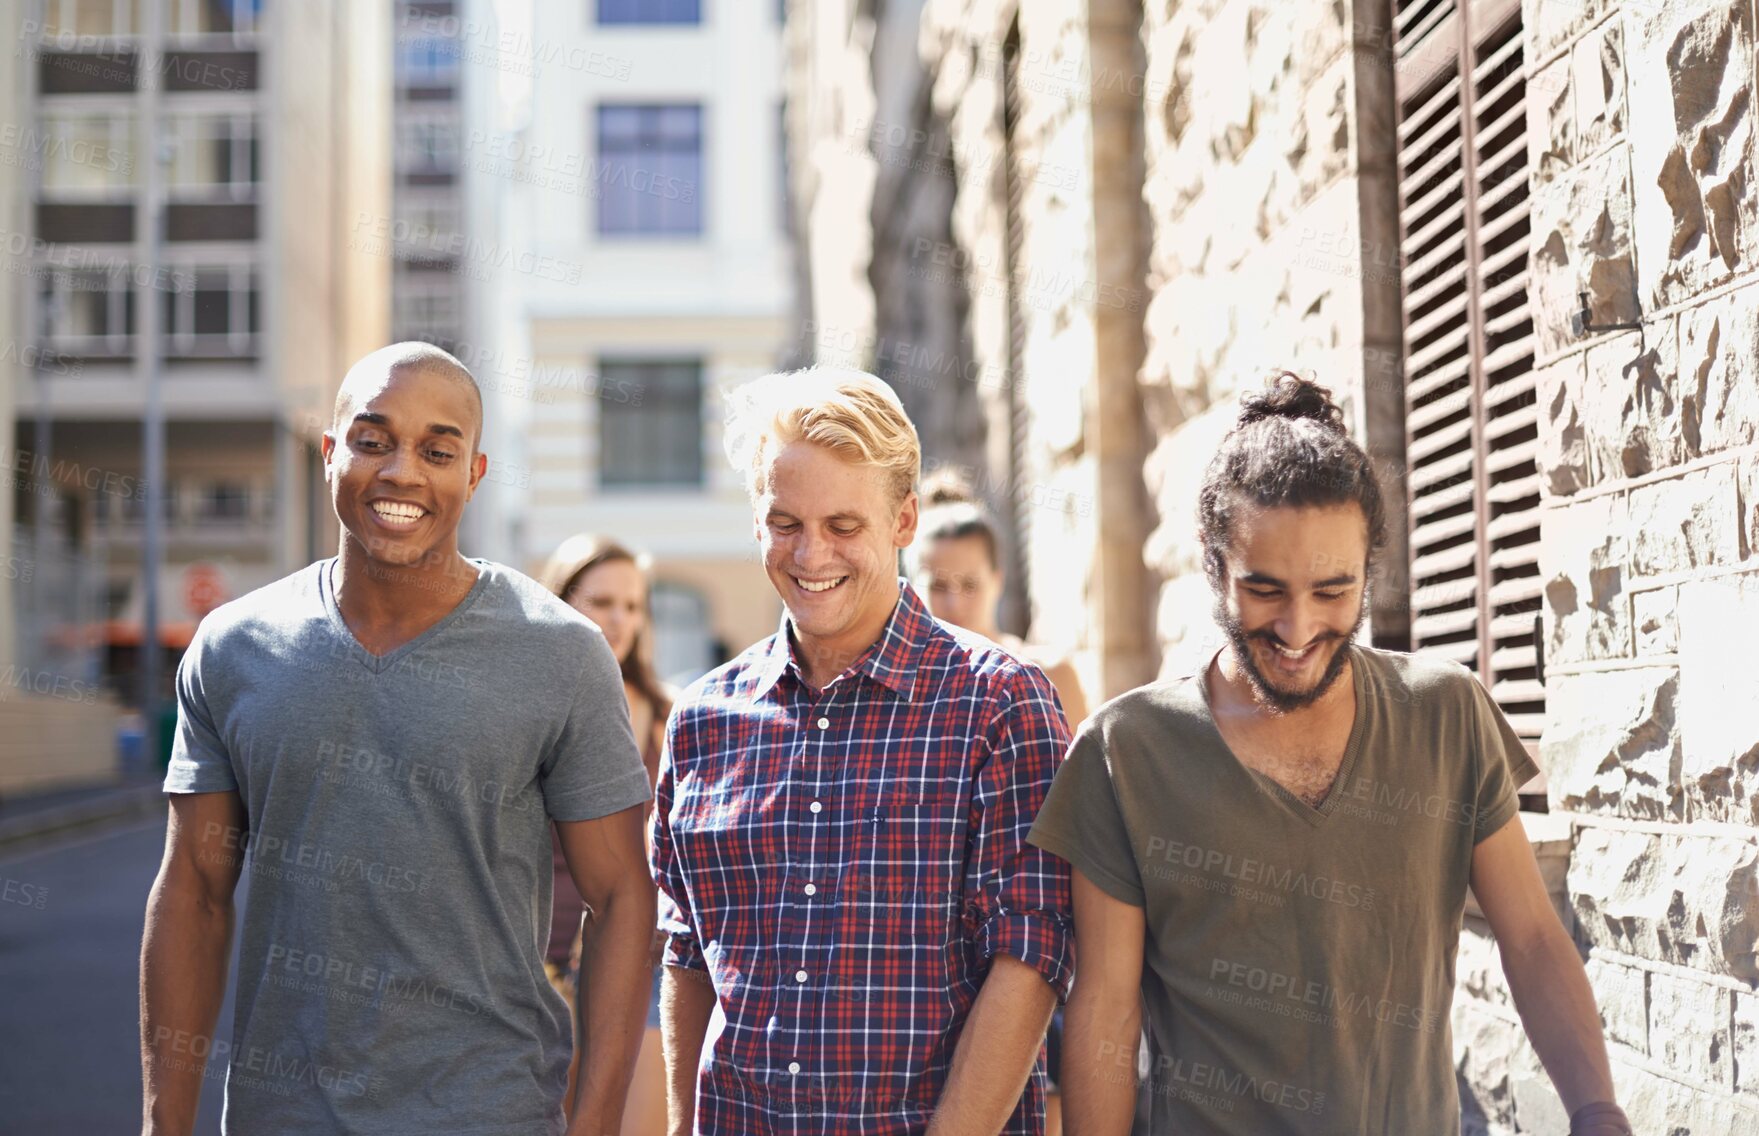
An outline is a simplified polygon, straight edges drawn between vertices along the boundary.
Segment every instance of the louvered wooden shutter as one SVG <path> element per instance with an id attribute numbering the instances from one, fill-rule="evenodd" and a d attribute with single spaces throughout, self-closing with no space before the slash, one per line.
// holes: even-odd
<path id="1" fill-rule="evenodd" d="M 1519 0 L 1398 0 L 1395 13 L 1411 571 L 1412 638 L 1415 649 L 1447 655 L 1474 669 L 1524 738 L 1537 738 L 1543 723 L 1544 696 L 1537 642 L 1539 606 L 1537 428 L 1532 319 L 1528 295 L 1528 172 L 1524 53 Z"/>

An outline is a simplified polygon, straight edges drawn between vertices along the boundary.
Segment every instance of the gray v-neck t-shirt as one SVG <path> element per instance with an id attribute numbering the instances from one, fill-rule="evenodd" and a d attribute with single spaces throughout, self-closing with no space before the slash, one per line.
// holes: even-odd
<path id="1" fill-rule="evenodd" d="M 551 915 L 552 863 L 548 822 L 589 820 L 641 804 L 651 793 L 630 729 L 618 663 L 592 623 L 526 577 L 498 564 L 472 559 L 479 578 L 456 608 L 414 640 L 381 657 L 363 649 L 337 608 L 327 559 L 217 609 L 203 621 L 177 673 L 179 720 L 164 789 L 169 793 L 238 792 L 248 816 L 249 834 L 204 834 L 203 855 L 237 857 L 247 877 L 232 1038 L 221 1042 L 187 1039 L 181 1058 L 226 1069 L 225 1129 L 231 1133 L 559 1134 L 570 1043 L 569 1011 L 545 978 L 542 961 Z"/>
<path id="2" fill-rule="evenodd" d="M 1028 840 L 1068 861 L 1108 895 L 1145 910 L 1143 1010 L 1150 1041 L 1153 1131 L 1252 1136 L 1458 1132 L 1460 1121 L 1449 1024 L 1458 939 L 1474 847 L 1516 816 L 1516 788 L 1536 770 L 1517 735 L 1477 681 L 1454 663 L 1354 646 L 1351 667 L 1357 713 L 1336 781 L 1317 809 L 1237 759 L 1213 723 L 1201 673 L 1140 688 L 1101 707 L 1072 743 Z M 1134 1084 L 1138 1056 L 1134 1044 L 1100 1056 L 1108 1075 Z"/>

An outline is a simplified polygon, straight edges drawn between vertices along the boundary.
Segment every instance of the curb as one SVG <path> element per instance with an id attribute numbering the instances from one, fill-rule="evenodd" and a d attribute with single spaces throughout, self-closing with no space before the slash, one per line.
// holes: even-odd
<path id="1" fill-rule="evenodd" d="M 164 793 L 157 784 L 121 788 L 98 795 L 93 798 L 27 812 L 22 815 L 0 819 L 0 852 L 12 852 L 50 837 L 153 815 L 164 808 Z"/>

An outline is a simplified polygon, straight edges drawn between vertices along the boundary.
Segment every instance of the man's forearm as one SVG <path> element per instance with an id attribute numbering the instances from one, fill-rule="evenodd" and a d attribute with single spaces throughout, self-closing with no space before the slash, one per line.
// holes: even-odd
<path id="1" fill-rule="evenodd" d="M 233 922 L 231 903 L 217 905 L 167 887 L 161 879 L 154 884 L 147 907 L 141 957 L 140 1017 L 143 1088 L 142 1132 L 154 1136 L 185 1136 L 194 1128 L 207 1056 L 214 1050 L 212 1034 L 225 991 Z"/>
<path id="2" fill-rule="evenodd" d="M 1124 1136 L 1130 1131 L 1135 1114 L 1137 1079 L 1137 1057 L 1141 1033 L 1141 1005 L 1138 989 L 1132 985 L 1123 994 L 1108 997 L 1096 974 L 1085 985 L 1078 979 L 1074 985 L 1065 1014 L 1062 1065 L 1059 1078 L 1067 1136 Z"/>
<path id="3" fill-rule="evenodd" d="M 661 1007 L 663 1052 L 666 1066 L 668 1129 L 672 1136 L 687 1136 L 694 1131 L 695 1091 L 701 1052 L 715 1005 L 714 988 L 705 972 L 682 967 L 666 966 L 663 973 Z"/>
<path id="4" fill-rule="evenodd" d="M 999 1132 L 1019 1103 L 1056 1004 L 1056 993 L 1037 971 L 1011 956 L 997 954 L 957 1042 L 948 1081 L 927 1132 L 931 1136 L 948 1136 Z"/>
<path id="5" fill-rule="evenodd" d="M 580 994 L 585 1034 L 577 1042 L 591 1058 L 582 1061 L 577 1103 L 568 1131 L 571 1136 L 617 1136 L 643 1034 L 652 975 L 651 951 L 655 910 L 651 891 L 644 895 L 637 890 L 610 897 L 586 924 L 582 940 Z"/>
<path id="6" fill-rule="evenodd" d="M 1529 1039 L 1556 1087 L 1567 1112 L 1573 1113 L 1587 1103 L 1614 1100 L 1614 1092 L 1599 1014 L 1577 949 L 1561 931 L 1544 937 L 1537 946 L 1525 951 L 1501 950 L 1502 960 L 1509 987 Z"/>

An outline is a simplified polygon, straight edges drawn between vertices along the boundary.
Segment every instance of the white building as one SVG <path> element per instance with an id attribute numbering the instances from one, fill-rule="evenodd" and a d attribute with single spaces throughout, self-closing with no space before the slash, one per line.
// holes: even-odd
<path id="1" fill-rule="evenodd" d="M 485 374 L 497 417 L 521 423 L 525 450 L 509 457 L 501 482 L 521 490 L 520 508 L 499 515 L 526 568 L 533 569 L 565 536 L 602 531 L 654 556 L 659 664 L 668 677 L 697 673 L 773 630 L 780 608 L 757 563 L 749 505 L 721 447 L 722 390 L 775 368 L 784 352 L 791 300 L 782 154 L 781 13 L 777 4 L 702 0 L 590 0 L 580 4 L 536 4 L 529 39 L 533 67 L 529 120 L 517 134 L 465 135 L 463 166 L 498 171 L 508 188 L 506 243 L 515 253 L 519 300 L 501 375 Z"/>

